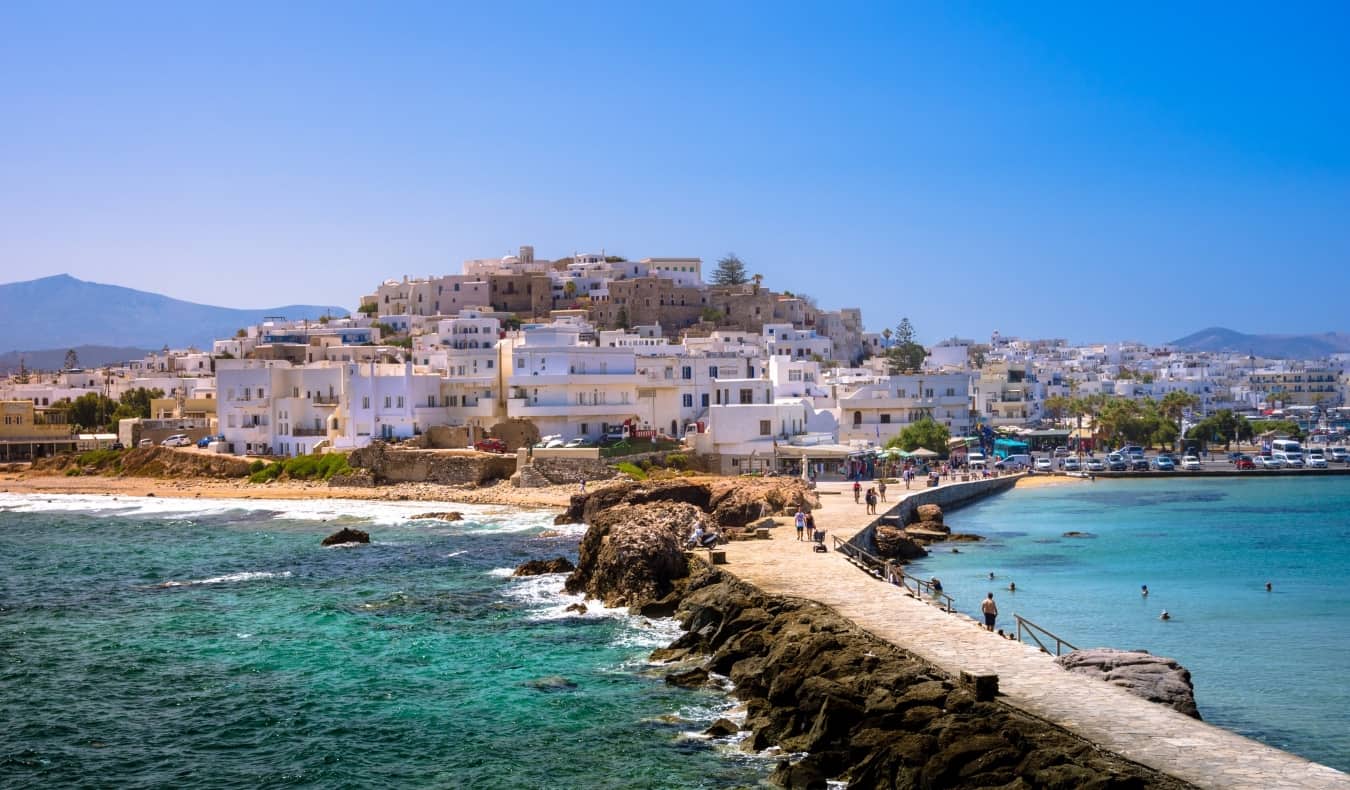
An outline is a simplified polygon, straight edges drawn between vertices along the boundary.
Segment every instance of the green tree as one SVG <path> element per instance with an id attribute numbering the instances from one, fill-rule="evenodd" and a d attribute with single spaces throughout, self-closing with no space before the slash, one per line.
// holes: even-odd
<path id="1" fill-rule="evenodd" d="M 908 425 L 886 443 L 886 448 L 899 447 L 907 451 L 912 451 L 921 447 L 945 454 L 947 449 L 950 432 L 946 427 L 930 418 L 926 417 Z"/>
<path id="2" fill-rule="evenodd" d="M 1159 404 L 1159 411 L 1170 421 L 1179 423 L 1183 414 L 1187 411 L 1200 405 L 1200 398 L 1193 394 L 1178 390 L 1167 393 Z"/>
<path id="3" fill-rule="evenodd" d="M 361 304 L 356 311 L 369 317 L 375 315 L 378 311 L 378 304 L 374 302 L 369 302 Z"/>
<path id="4" fill-rule="evenodd" d="M 712 284 L 724 286 L 744 284 L 748 280 L 745 265 L 734 252 L 718 260 L 717 267 L 713 273 Z"/>
<path id="5" fill-rule="evenodd" d="M 1073 400 L 1065 396 L 1055 395 L 1046 398 L 1042 405 L 1042 410 L 1046 417 L 1056 421 L 1061 419 L 1070 414 Z"/>
<path id="6" fill-rule="evenodd" d="M 577 287 L 575 281 L 570 279 L 564 284 L 563 291 L 565 298 L 570 299 L 575 298 L 577 291 Z"/>
<path id="7" fill-rule="evenodd" d="M 75 426 L 78 430 L 90 431 L 103 430 L 118 404 L 101 393 L 90 392 L 82 395 L 72 401 L 68 400 L 58 402 L 53 408 L 64 413 L 67 423 Z"/>
<path id="8" fill-rule="evenodd" d="M 888 373 L 895 374 L 916 371 L 921 367 L 927 355 L 926 349 L 920 344 L 914 341 L 914 328 L 908 318 L 903 317 L 897 327 L 893 336 L 894 342 L 884 355 L 887 361 Z"/>
<path id="9" fill-rule="evenodd" d="M 701 320 L 710 323 L 717 324 L 724 318 L 724 314 L 719 310 L 711 306 L 707 306 L 702 309 L 701 314 Z"/>

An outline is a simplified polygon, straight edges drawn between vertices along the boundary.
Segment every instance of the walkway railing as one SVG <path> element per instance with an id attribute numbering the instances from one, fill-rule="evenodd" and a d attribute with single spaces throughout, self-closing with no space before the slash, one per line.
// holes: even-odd
<path id="1" fill-rule="evenodd" d="M 842 554 L 854 565 L 883 581 L 897 584 L 921 599 L 928 597 L 941 601 L 941 607 L 950 614 L 954 608 L 954 599 L 949 595 L 934 587 L 930 581 L 906 575 L 901 566 L 872 554 L 854 544 L 832 536 L 836 551 Z"/>
<path id="2" fill-rule="evenodd" d="M 1028 637 L 1046 653 L 1050 653 L 1045 641 L 1042 641 L 1041 636 L 1047 637 L 1046 641 L 1053 640 L 1055 647 L 1053 653 L 1056 657 L 1062 654 L 1062 647 L 1066 646 L 1071 650 L 1077 650 L 1077 647 L 1044 628 L 1014 613 L 1014 618 L 1017 623 L 1017 639 L 1025 645 Z"/>

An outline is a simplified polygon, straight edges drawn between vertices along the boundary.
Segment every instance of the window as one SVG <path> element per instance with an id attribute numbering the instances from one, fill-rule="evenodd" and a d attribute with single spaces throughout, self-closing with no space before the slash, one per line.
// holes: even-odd
<path id="1" fill-rule="evenodd" d="M 428 395 L 428 404 L 427 402 L 428 407 L 436 407 L 436 397 L 433 393 L 433 395 Z"/>
<path id="2" fill-rule="evenodd" d="M 706 408 L 709 406 L 709 397 L 708 393 L 703 393 L 701 396 L 701 407 Z"/>
<path id="3" fill-rule="evenodd" d="M 853 414 L 853 426 L 856 427 L 860 426 L 862 423 L 862 416 L 860 411 L 855 411 Z"/>
<path id="4" fill-rule="evenodd" d="M 385 396 L 384 401 L 384 408 L 391 408 L 391 400 L 392 400 L 390 396 Z"/>
<path id="5" fill-rule="evenodd" d="M 580 435 L 584 436 L 589 434 L 589 425 L 586 423 L 579 423 L 579 431 Z"/>
<path id="6" fill-rule="evenodd" d="M 948 387 L 945 392 L 945 395 L 949 397 L 955 396 L 956 392 L 954 387 Z"/>
<path id="7" fill-rule="evenodd" d="M 712 379 L 718 379 L 718 369 L 715 365 L 709 368 L 709 377 Z"/>
<path id="8" fill-rule="evenodd" d="M 257 395 L 258 399 L 262 399 L 264 396 L 264 392 L 263 388 L 258 388 L 257 391 Z"/>
<path id="9" fill-rule="evenodd" d="M 682 369 L 682 379 L 688 380 L 692 379 L 692 368 L 689 366 L 683 366 Z"/>
<path id="10" fill-rule="evenodd" d="M 891 424 L 891 414 L 880 414 L 880 424 Z"/>
<path id="11" fill-rule="evenodd" d="M 404 407 L 404 396 L 397 396 L 397 407 L 401 409 Z"/>
<path id="12" fill-rule="evenodd" d="M 739 389 L 739 402 L 742 404 L 753 404 L 753 391 L 747 388 Z"/>
<path id="13" fill-rule="evenodd" d="M 771 431 L 771 420 L 759 420 L 759 434 L 762 436 L 770 435 Z"/>
<path id="14" fill-rule="evenodd" d="M 688 408 L 693 408 L 693 394 L 683 394 L 683 407 Z"/>
<path id="15" fill-rule="evenodd" d="M 934 391 L 932 388 L 926 388 L 924 398 L 932 398 Z"/>
<path id="16" fill-rule="evenodd" d="M 490 359 L 486 360 L 486 368 L 489 369 L 493 369 L 494 367 L 494 361 Z"/>
<path id="17" fill-rule="evenodd" d="M 362 409 L 370 409 L 370 400 L 369 396 L 363 396 L 362 401 Z"/>

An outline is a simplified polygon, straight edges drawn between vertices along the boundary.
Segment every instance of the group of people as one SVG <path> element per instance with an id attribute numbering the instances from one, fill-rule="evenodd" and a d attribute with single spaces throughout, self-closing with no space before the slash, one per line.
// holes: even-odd
<path id="1" fill-rule="evenodd" d="M 796 533 L 798 541 L 810 541 L 823 544 L 825 533 L 817 528 L 816 522 L 813 514 L 799 507 L 794 518 Z"/>
<path id="2" fill-rule="evenodd" d="M 882 502 L 887 502 L 886 495 L 887 486 L 884 479 L 878 481 L 876 487 L 868 487 L 864 494 L 861 484 L 855 480 L 853 484 L 853 492 L 855 503 L 865 503 L 867 514 L 875 515 L 877 511 L 877 503 Z"/>

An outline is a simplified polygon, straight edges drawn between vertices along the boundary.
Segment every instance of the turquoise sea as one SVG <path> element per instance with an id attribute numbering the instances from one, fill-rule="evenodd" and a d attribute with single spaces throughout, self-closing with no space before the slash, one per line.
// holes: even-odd
<path id="1" fill-rule="evenodd" d="M 0 496 L 0 787 L 227 787 L 683 788 L 753 786 L 767 777 L 773 762 L 694 735 L 733 706 L 721 693 L 670 688 L 644 657 L 679 634 L 672 621 L 651 621 L 595 606 L 580 616 L 563 611 L 576 598 L 560 594 L 562 576 L 510 579 L 509 570 L 525 559 L 575 554 L 578 530 L 544 538 L 551 516 L 492 508 L 466 508 L 462 523 L 410 520 L 417 513 L 448 508 L 434 503 L 274 502 L 235 503 L 110 497 Z M 358 548 L 322 548 L 319 540 L 344 524 L 368 530 L 374 543 Z"/>
<path id="2" fill-rule="evenodd" d="M 978 617 L 979 600 L 992 591 L 1000 608 L 999 627 L 1015 630 L 1014 612 L 1082 647 L 1140 648 L 1177 659 L 1192 672 L 1198 705 L 1204 720 L 1342 770 L 1350 770 L 1350 583 L 1350 477 L 1189 479 L 1179 476 L 1160 480 L 1119 480 L 1016 490 L 952 512 L 946 520 L 954 531 L 987 535 L 984 543 L 934 546 L 932 556 L 909 567 L 912 574 L 939 577 L 962 611 Z M 1063 537 L 1067 531 L 1087 532 L 1088 537 Z M 1158 619 L 1165 608 L 1173 619 Z"/>

